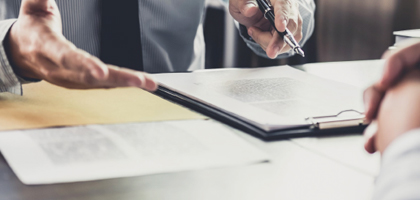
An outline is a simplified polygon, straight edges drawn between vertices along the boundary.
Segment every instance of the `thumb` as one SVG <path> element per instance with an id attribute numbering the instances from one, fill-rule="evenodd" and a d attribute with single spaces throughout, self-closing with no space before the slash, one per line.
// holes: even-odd
<path id="1" fill-rule="evenodd" d="M 22 0 L 21 9 L 21 13 L 26 14 L 57 14 L 58 10 L 55 0 Z"/>
<path id="2" fill-rule="evenodd" d="M 242 3 L 240 9 L 244 16 L 247 17 L 252 17 L 256 15 L 259 10 L 258 6 L 255 0 L 249 0 L 247 1 L 242 1 Z"/>

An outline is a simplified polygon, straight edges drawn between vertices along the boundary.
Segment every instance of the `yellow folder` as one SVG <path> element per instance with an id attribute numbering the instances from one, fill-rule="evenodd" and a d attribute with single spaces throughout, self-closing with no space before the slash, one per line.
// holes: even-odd
<path id="1" fill-rule="evenodd" d="M 0 93 L 0 131 L 9 130 L 42 128 L 49 127 L 82 125 L 93 124 L 106 124 L 172 120 L 205 119 L 204 116 L 172 103 L 143 90 L 136 88 L 101 89 L 87 90 L 72 90 L 59 87 L 43 81 L 44 82 L 29 84 L 23 86 L 24 96 L 15 95 L 8 93 Z"/>

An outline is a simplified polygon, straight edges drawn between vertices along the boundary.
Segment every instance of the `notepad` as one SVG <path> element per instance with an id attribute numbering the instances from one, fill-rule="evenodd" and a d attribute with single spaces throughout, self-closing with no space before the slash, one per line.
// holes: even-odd
<path id="1" fill-rule="evenodd" d="M 393 33 L 395 37 L 395 46 L 402 42 L 403 41 L 407 39 L 414 38 L 420 39 L 420 29 L 412 29 L 412 30 L 394 31 Z"/>
<path id="2" fill-rule="evenodd" d="M 182 121 L 150 122 L 108 125 L 91 125 L 79 127 L 56 128 L 32 130 L 0 132 L 0 150 L 15 173 L 22 182 L 31 185 L 86 181 L 173 172 L 257 163 L 269 160 L 267 154 L 246 142 L 229 128 L 219 123 L 208 120 L 186 120 Z"/>

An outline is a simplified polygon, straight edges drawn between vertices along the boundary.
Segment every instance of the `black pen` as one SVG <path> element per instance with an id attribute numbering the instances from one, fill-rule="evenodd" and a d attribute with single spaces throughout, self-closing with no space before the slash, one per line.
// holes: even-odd
<path id="1" fill-rule="evenodd" d="M 303 57 L 305 57 L 304 53 L 299 44 L 295 39 L 291 33 L 286 27 L 285 31 L 283 32 L 278 31 L 275 25 L 275 17 L 272 5 L 268 2 L 265 0 L 257 0 L 258 5 L 265 18 L 270 22 L 275 30 L 282 36 L 284 40 L 293 50 L 295 52 Z"/>

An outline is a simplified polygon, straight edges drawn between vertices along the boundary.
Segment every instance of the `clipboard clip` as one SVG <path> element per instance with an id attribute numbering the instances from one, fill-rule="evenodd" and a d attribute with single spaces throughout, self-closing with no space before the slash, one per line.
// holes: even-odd
<path id="1" fill-rule="evenodd" d="M 364 113 L 360 112 L 356 110 L 350 109 L 351 110 L 346 110 L 342 111 L 335 115 L 313 117 L 311 117 L 305 118 L 307 119 L 304 119 L 315 127 L 321 129 L 326 129 L 341 128 L 359 126 L 365 125 L 368 123 L 366 122 Z M 355 113 L 359 115 L 355 116 L 353 115 L 349 116 L 343 116 L 343 114 L 347 114 L 348 113 Z"/>

